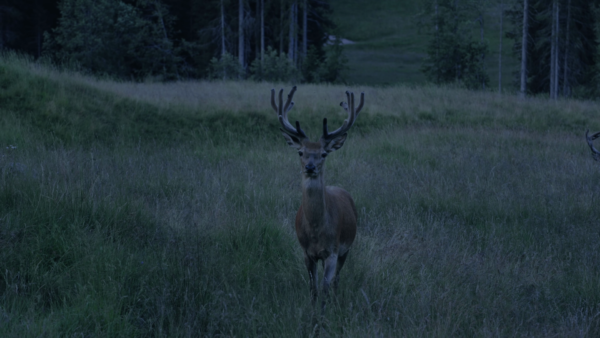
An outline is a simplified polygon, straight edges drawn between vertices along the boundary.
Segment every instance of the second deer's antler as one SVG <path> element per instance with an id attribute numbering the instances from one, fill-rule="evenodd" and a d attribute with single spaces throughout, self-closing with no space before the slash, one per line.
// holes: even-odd
<path id="1" fill-rule="evenodd" d="M 600 137 L 600 132 L 594 134 L 590 136 L 589 134 L 588 136 L 589 130 L 586 130 L 586 140 L 592 152 L 592 155 L 595 160 L 598 161 L 600 160 L 600 151 L 597 150 L 593 145 L 593 140 L 594 140 L 599 137 Z"/>

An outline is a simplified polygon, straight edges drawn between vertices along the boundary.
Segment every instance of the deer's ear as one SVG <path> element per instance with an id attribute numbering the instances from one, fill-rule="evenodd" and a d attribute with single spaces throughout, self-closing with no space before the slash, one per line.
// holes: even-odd
<path id="1" fill-rule="evenodd" d="M 291 147 L 295 148 L 296 150 L 300 150 L 302 147 L 302 145 L 299 139 L 293 136 L 291 136 L 286 133 L 282 131 L 282 134 L 286 140 L 287 144 Z"/>
<path id="2" fill-rule="evenodd" d="M 346 139 L 347 135 L 347 133 L 345 133 L 333 139 L 324 145 L 324 150 L 328 153 L 340 149 L 343 145 Z"/>

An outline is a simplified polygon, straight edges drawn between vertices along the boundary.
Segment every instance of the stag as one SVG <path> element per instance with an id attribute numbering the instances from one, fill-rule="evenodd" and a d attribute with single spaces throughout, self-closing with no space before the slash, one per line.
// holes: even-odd
<path id="1" fill-rule="evenodd" d="M 589 134 L 588 136 L 589 130 L 586 130 L 586 139 L 589 146 L 592 152 L 592 157 L 593 155 L 594 160 L 599 161 L 600 159 L 600 151 L 597 150 L 593 145 L 593 140 L 594 140 L 599 137 L 600 137 L 600 132 L 594 134 L 590 136 Z"/>
<path id="2" fill-rule="evenodd" d="M 322 287 L 322 312 L 325 308 L 325 302 L 331 286 L 336 290 L 339 282 L 339 274 L 348 256 L 349 250 L 356 236 L 357 213 L 353 199 L 347 191 L 341 188 L 332 186 L 325 186 L 323 177 L 325 158 L 332 152 L 341 148 L 346 140 L 348 130 L 352 127 L 364 103 L 364 93 L 361 93 L 360 104 L 355 108 L 354 93 L 346 92 L 348 102 L 340 104 L 348 114 L 348 118 L 343 123 L 341 127 L 332 132 L 328 132 L 327 119 L 323 118 L 323 134 L 318 142 L 311 142 L 302 129 L 299 122 L 295 121 L 295 128 L 288 120 L 288 113 L 294 105 L 293 96 L 296 90 L 294 85 L 288 96 L 285 105 L 283 105 L 283 88 L 279 93 L 279 106 L 275 101 L 275 90 L 271 89 L 271 102 L 273 109 L 277 112 L 279 121 L 282 127 L 281 131 L 288 145 L 296 149 L 300 157 L 302 182 L 301 180 L 302 200 L 295 219 L 295 229 L 300 244 L 304 251 L 305 264 L 309 274 L 311 301 L 314 307 L 318 296 L 317 285 L 317 261 L 322 260 L 324 271 Z"/>

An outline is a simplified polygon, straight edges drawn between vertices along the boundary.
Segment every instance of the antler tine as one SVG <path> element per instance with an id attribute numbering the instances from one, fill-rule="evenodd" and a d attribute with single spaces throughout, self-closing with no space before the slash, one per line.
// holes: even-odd
<path id="1" fill-rule="evenodd" d="M 361 96 L 359 106 L 356 110 L 356 117 L 357 117 L 359 113 L 362 109 L 364 104 L 364 92 L 361 92 Z"/>
<path id="2" fill-rule="evenodd" d="M 285 105 L 284 109 L 283 109 L 285 113 L 286 113 L 291 110 L 292 106 L 293 108 L 294 103 L 292 100 L 294 94 L 297 88 L 298 87 L 294 86 L 288 95 L 288 98 Z"/>
<path id="3" fill-rule="evenodd" d="M 364 93 L 361 93 L 361 100 L 358 109 L 355 110 L 354 94 L 346 90 L 347 102 L 341 102 L 340 105 L 348 114 L 348 118 L 344 121 L 341 127 L 330 133 L 327 132 L 326 119 L 324 120 L 323 133 L 322 139 L 326 140 L 330 140 L 348 131 L 353 125 L 358 114 L 362 108 L 364 104 Z"/>
<path id="4" fill-rule="evenodd" d="M 594 160 L 599 161 L 600 159 L 600 151 L 597 150 L 593 145 L 593 140 L 594 140 L 599 137 L 600 137 L 600 132 L 596 133 L 591 136 L 588 135 L 589 131 L 590 130 L 586 130 L 586 140 L 592 152 L 592 157 L 593 155 Z"/>
<path id="5" fill-rule="evenodd" d="M 272 88 L 272 106 L 276 111 L 278 115 L 278 119 L 283 128 L 282 131 L 283 131 L 292 136 L 296 137 L 300 139 L 308 138 L 302 129 L 301 129 L 298 121 L 296 121 L 296 128 L 289 122 L 287 114 L 290 111 L 294 104 L 292 100 L 294 94 L 296 90 L 296 86 L 294 86 L 288 95 L 288 98 L 284 107 L 283 102 L 283 89 L 280 90 L 279 95 L 279 106 L 275 105 L 274 90 Z"/>
<path id="6" fill-rule="evenodd" d="M 271 89 L 271 104 L 273 109 L 274 109 L 277 114 L 278 112 L 278 108 L 275 101 L 275 89 Z"/>
<path id="7" fill-rule="evenodd" d="M 282 96 L 283 98 L 283 88 L 282 88 L 279 93 L 279 102 L 278 111 L 278 115 L 281 115 L 282 113 L 283 101 Z"/>
<path id="8" fill-rule="evenodd" d="M 600 132 L 598 132 L 594 134 L 590 137 L 592 141 L 593 140 L 594 140 L 600 137 Z M 589 131 L 588 129 L 586 132 L 586 139 L 588 135 L 587 135 Z"/>
<path id="9" fill-rule="evenodd" d="M 349 114 L 349 119 L 348 123 L 349 127 L 348 128 L 353 125 L 356 117 L 355 102 L 354 97 L 354 93 L 352 92 L 350 93 L 351 103 L 351 114 Z"/>

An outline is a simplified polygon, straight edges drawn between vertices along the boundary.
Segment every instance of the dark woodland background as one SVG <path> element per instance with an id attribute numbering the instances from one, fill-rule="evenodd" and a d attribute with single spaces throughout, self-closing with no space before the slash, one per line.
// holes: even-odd
<path id="1" fill-rule="evenodd" d="M 435 84 L 456 83 L 471 89 L 489 89 L 496 74 L 491 74 L 489 64 L 502 54 L 502 38 L 489 38 L 498 35 L 513 40 L 513 46 L 504 46 L 505 50 L 512 49 L 511 57 L 520 65 L 508 74 L 512 79 L 513 89 L 529 94 L 548 94 L 552 97 L 597 97 L 599 92 L 598 61 L 599 1 L 569 0 L 548 0 L 540 1 L 430 0 L 418 5 L 401 5 L 406 1 L 386 2 L 381 6 L 369 6 L 367 2 L 359 0 L 345 2 L 321 0 L 95 0 L 1 0 L 0 5 L 0 49 L 18 51 L 39 60 L 99 76 L 138 81 L 152 79 L 163 81 L 199 78 L 256 80 L 319 83 L 362 83 L 360 78 L 348 78 L 345 74 L 350 68 L 341 38 L 356 35 L 347 29 L 360 22 L 361 30 L 377 30 L 377 17 L 368 18 L 373 8 L 389 6 L 391 12 L 404 13 L 396 20 L 407 21 L 417 29 L 406 32 L 407 40 L 418 31 L 419 39 L 427 42 L 405 48 L 419 55 L 420 71 L 426 80 Z M 333 7 L 365 5 L 364 12 L 358 12 L 354 18 L 335 14 Z M 369 46 L 366 41 L 358 41 L 352 48 L 368 54 Z M 498 75 L 502 83 L 502 61 L 500 57 Z M 394 83 L 411 82 L 398 78 Z M 523 71 L 526 75 L 522 81 L 520 75 Z M 526 54 L 521 52 L 525 44 Z"/>

